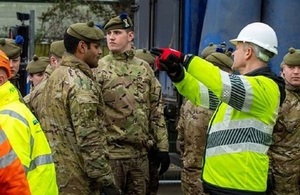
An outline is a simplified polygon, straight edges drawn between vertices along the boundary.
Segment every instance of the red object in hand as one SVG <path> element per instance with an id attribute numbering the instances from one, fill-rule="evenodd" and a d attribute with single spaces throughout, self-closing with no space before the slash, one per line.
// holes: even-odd
<path id="1" fill-rule="evenodd" d="M 180 52 L 176 50 L 169 48 L 151 48 L 150 52 L 154 55 L 158 56 L 155 61 L 155 64 L 158 70 L 163 71 L 169 71 L 173 69 L 174 64 L 178 64 L 183 63 L 184 55 Z"/>
<path id="2" fill-rule="evenodd" d="M 183 62 L 183 58 L 184 58 L 182 53 L 178 51 L 171 48 L 160 48 L 161 52 L 162 51 L 160 56 L 160 60 L 163 61 L 168 61 L 170 60 L 170 56 L 172 56 L 172 60 L 175 60 L 173 61 L 177 63 L 181 63 Z"/>

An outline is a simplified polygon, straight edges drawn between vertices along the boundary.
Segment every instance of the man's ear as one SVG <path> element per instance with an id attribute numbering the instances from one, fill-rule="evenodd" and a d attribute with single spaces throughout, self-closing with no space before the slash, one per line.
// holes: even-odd
<path id="1" fill-rule="evenodd" d="M 53 67 L 53 64 L 57 63 L 56 62 L 56 58 L 52 55 L 51 54 L 49 61 L 50 59 L 50 63 Z"/>
<path id="2" fill-rule="evenodd" d="M 4 84 L 8 79 L 6 73 L 3 69 L 0 68 L 0 86 Z"/>
<path id="3" fill-rule="evenodd" d="M 0 86 L 5 82 L 4 79 L 4 78 L 1 74 L 0 76 Z"/>
<path id="4" fill-rule="evenodd" d="M 78 52 L 82 53 L 83 55 L 85 53 L 85 49 L 87 45 L 86 44 L 84 41 L 79 41 L 77 47 Z"/>
<path id="5" fill-rule="evenodd" d="M 254 55 L 254 50 L 250 47 L 248 47 L 245 52 L 245 59 L 249 59 L 253 56 L 251 55 Z"/>
<path id="6" fill-rule="evenodd" d="M 128 33 L 129 41 L 133 41 L 134 37 L 134 33 L 135 32 L 131 31 L 129 32 Z"/>

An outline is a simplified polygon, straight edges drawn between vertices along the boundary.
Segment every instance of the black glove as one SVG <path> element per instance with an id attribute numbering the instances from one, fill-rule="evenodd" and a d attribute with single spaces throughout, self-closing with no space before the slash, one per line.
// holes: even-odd
<path id="1" fill-rule="evenodd" d="M 155 61 L 156 68 L 161 71 L 167 71 L 168 74 L 172 81 L 175 82 L 179 80 L 182 80 L 184 76 L 183 71 L 184 73 L 182 65 L 184 60 L 184 54 L 176 50 L 169 48 L 151 48 L 150 52 L 154 55 L 158 56 Z M 180 79 L 177 78 L 180 77 Z"/>
<path id="2" fill-rule="evenodd" d="M 159 175 L 161 175 L 167 171 L 169 167 L 170 163 L 170 157 L 168 152 L 164 152 L 160 151 L 157 154 L 157 160 L 160 165 Z"/>
<path id="3" fill-rule="evenodd" d="M 108 186 L 102 186 L 101 190 L 102 188 L 102 190 L 100 195 L 121 195 L 123 194 L 119 188 L 114 184 L 112 184 Z"/>

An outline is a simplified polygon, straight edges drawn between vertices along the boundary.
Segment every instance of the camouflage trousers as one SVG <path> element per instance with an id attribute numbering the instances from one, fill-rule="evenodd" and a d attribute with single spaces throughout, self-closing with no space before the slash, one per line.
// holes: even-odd
<path id="1" fill-rule="evenodd" d="M 110 165 L 111 165 L 115 180 L 117 186 L 127 195 L 145 195 L 146 193 L 146 189 L 148 185 L 149 181 L 149 164 L 147 155 L 138 158 L 126 159 L 122 159 L 110 160 Z"/>
<path id="2" fill-rule="evenodd" d="M 183 169 L 181 173 L 181 188 L 184 195 L 205 195 L 202 184 L 201 179 L 200 181 L 201 171 L 198 169 L 194 169 L 188 168 L 190 169 L 184 168 Z"/>
<path id="3" fill-rule="evenodd" d="M 272 154 L 273 159 L 272 166 L 271 171 L 272 169 L 273 183 L 273 188 L 271 194 L 274 195 L 300 195 L 300 158 L 294 159 L 292 161 L 290 157 L 289 160 L 285 159 L 281 156 L 276 156 L 276 154 Z M 297 155 L 295 154 L 294 156 L 300 156 L 300 151 Z"/>

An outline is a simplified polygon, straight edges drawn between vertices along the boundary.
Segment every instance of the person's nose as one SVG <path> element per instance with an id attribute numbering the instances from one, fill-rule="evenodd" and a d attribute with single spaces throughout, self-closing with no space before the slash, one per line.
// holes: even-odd
<path id="1" fill-rule="evenodd" d="M 296 66 L 294 69 L 294 73 L 296 74 L 300 74 L 300 66 Z"/>
<path id="2" fill-rule="evenodd" d="M 13 61 L 11 60 L 9 60 L 10 64 L 11 69 L 13 66 Z"/>

